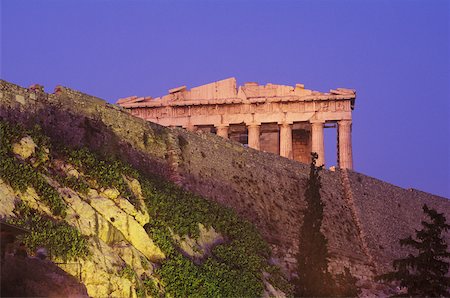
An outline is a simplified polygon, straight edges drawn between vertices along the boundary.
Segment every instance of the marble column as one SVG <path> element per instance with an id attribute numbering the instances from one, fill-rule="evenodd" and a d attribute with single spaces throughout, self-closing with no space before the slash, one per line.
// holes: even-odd
<path id="1" fill-rule="evenodd" d="M 311 152 L 315 152 L 318 154 L 318 158 L 315 165 L 320 166 L 325 165 L 325 161 L 324 140 L 324 122 L 321 122 L 317 121 L 315 122 L 311 122 L 312 130 L 312 135 Z"/>
<path id="2" fill-rule="evenodd" d="M 352 147 L 351 136 L 352 120 L 339 120 L 338 123 L 338 128 L 339 150 L 339 167 L 344 169 L 348 169 L 352 170 L 353 168 Z"/>
<path id="3" fill-rule="evenodd" d="M 248 134 L 248 146 L 251 148 L 258 150 L 260 150 L 260 124 L 256 123 L 250 123 L 252 124 L 247 124 Z"/>
<path id="4" fill-rule="evenodd" d="M 226 139 L 230 138 L 229 137 L 229 126 L 225 124 L 215 125 L 216 129 L 216 133 L 217 135 L 222 137 Z"/>
<path id="5" fill-rule="evenodd" d="M 196 129 L 196 126 L 190 123 L 187 123 L 189 124 L 185 127 L 187 131 L 191 131 L 192 132 L 196 131 L 197 127 Z"/>
<path id="6" fill-rule="evenodd" d="M 285 158 L 293 159 L 292 137 L 292 123 L 288 123 L 284 122 L 280 124 L 280 156 L 287 157 Z"/>

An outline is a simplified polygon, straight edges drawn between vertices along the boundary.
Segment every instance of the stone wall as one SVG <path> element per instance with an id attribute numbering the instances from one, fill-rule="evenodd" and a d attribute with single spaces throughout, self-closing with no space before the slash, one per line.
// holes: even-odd
<path id="1" fill-rule="evenodd" d="M 239 143 L 225 140 L 215 135 L 199 131 L 194 133 L 178 128 L 166 128 L 131 116 L 128 112 L 94 97 L 61 87 L 53 94 L 40 93 L 0 81 L 0 116 L 27 124 L 39 123 L 52 136 L 63 140 L 66 145 L 75 146 L 85 145 L 105 153 L 117 155 L 145 172 L 165 177 L 190 190 L 232 208 L 256 225 L 263 236 L 273 247 L 273 261 L 281 266 L 290 276 L 294 274 L 299 229 L 302 223 L 302 211 L 305 207 L 304 189 L 309 169 L 307 165 L 272 154 L 245 148 Z M 353 172 L 335 172 L 324 170 L 322 174 L 323 183 L 322 194 L 325 204 L 325 212 L 323 230 L 329 241 L 332 271 L 338 272 L 349 265 L 353 274 L 362 280 L 372 279 L 374 273 L 383 272 L 396 257 L 402 255 L 397 243 L 399 238 L 414 233 L 414 229 L 420 226 L 421 207 L 424 202 L 450 216 L 450 200 L 417 191 L 405 190 L 381 181 Z"/>
<path id="2" fill-rule="evenodd" d="M 303 192 L 309 170 L 309 165 L 300 163 L 271 154 L 246 148 L 235 142 L 228 142 L 217 136 L 205 133 L 193 134 L 181 129 L 176 129 L 181 146 L 180 171 L 184 179 L 183 184 L 186 188 L 231 207 L 248 219 L 255 223 L 264 236 L 273 246 L 275 259 L 292 274 L 295 264 L 295 257 L 302 212 L 305 207 Z M 342 257 L 346 260 L 351 259 L 353 263 L 354 274 L 362 278 L 368 278 L 372 275 L 371 266 L 367 261 L 367 257 L 361 247 L 359 237 L 359 231 L 353 222 L 351 211 L 344 198 L 340 174 L 336 172 L 324 171 L 322 195 L 326 203 L 324 223 L 324 231 L 329 239 L 330 250 L 335 262 Z M 340 270 L 340 266 L 335 265 L 336 272 Z"/>
<path id="3" fill-rule="evenodd" d="M 400 247 L 398 239 L 404 238 L 410 235 L 415 235 L 415 229 L 422 229 L 421 221 L 426 219 L 423 212 L 422 207 L 425 203 L 430 207 L 435 209 L 444 214 L 450 223 L 450 200 L 414 189 L 404 189 L 377 179 L 354 172 L 350 172 L 349 176 L 355 209 L 359 216 L 364 231 L 366 235 L 366 241 L 370 252 L 374 259 L 378 272 L 383 272 L 391 267 L 391 260 L 404 257 L 411 252 Z M 448 244 L 450 245 L 450 232 L 445 235 Z"/>
<path id="4" fill-rule="evenodd" d="M 103 100 L 68 88 L 58 86 L 52 94 L 31 90 L 0 80 L 0 117 L 32 126 L 38 124 L 54 139 L 58 139 L 65 145 L 76 147 L 86 145 L 97 151 L 108 155 L 119 156 L 147 173 L 159 175 L 166 177 L 170 175 L 167 160 L 167 137 L 170 129 L 131 116 L 126 110 L 107 103 Z"/>

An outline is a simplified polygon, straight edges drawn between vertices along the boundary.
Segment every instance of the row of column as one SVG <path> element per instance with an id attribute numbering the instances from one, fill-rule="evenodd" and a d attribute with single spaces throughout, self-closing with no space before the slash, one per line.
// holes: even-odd
<path id="1" fill-rule="evenodd" d="M 353 169 L 351 133 L 351 120 L 340 120 L 338 123 L 338 160 L 340 168 Z M 325 165 L 324 135 L 324 122 L 320 121 L 314 121 L 310 123 L 312 128 L 311 151 L 318 154 L 317 166 Z M 280 126 L 280 155 L 284 157 L 292 159 L 293 157 L 292 130 L 292 123 L 282 123 Z M 260 150 L 260 124 L 256 123 L 247 124 L 248 134 L 248 146 L 253 149 Z M 217 135 L 222 137 L 228 139 L 229 126 L 225 125 L 216 125 Z"/>

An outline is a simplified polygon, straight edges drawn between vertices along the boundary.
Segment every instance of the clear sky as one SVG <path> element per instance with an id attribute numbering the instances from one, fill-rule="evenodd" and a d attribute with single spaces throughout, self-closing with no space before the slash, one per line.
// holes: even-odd
<path id="1" fill-rule="evenodd" d="M 252 81 L 262 83 L 288 84 L 303 83 L 309 89 L 324 91 L 340 87 L 357 89 L 356 109 L 353 114 L 353 145 L 355 170 L 406 188 L 412 187 L 450 198 L 450 56 L 450 1 L 335 0 L 291 1 L 212 0 L 206 1 L 121 1 L 1 0 L 1 78 L 25 87 L 35 83 L 43 84 L 49 93 L 59 84 L 114 102 L 119 98 L 132 95 L 153 96 L 163 95 L 170 88 L 182 85 L 192 87 L 233 76 L 241 83 Z M 328 167 L 336 162 L 336 137 L 334 129 L 326 129 L 326 157 Z"/>

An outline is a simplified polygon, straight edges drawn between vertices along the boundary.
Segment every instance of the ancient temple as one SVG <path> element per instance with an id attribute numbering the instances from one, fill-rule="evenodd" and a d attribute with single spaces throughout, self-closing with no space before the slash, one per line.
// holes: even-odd
<path id="1" fill-rule="evenodd" d="M 253 82 L 237 87 L 235 77 L 223 80 L 189 89 L 185 86 L 170 89 L 167 95 L 158 98 L 133 96 L 117 100 L 117 104 L 131 111 L 133 115 L 165 126 L 182 127 L 190 131 L 201 130 L 215 133 L 221 137 L 237 141 L 255 149 L 270 152 L 305 163 L 310 163 L 310 153 L 315 152 L 319 154 L 318 165 L 325 164 L 324 137 L 324 128 L 337 128 L 338 167 L 353 169 L 351 134 L 352 116 L 356 95 L 355 90 L 339 88 L 326 93 L 305 89 L 303 83 L 292 86 L 270 84 L 262 85 Z"/>

